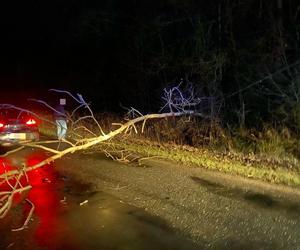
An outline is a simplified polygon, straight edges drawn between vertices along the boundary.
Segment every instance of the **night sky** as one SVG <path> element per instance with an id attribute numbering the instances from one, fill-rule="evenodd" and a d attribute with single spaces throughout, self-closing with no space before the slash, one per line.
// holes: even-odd
<path id="1" fill-rule="evenodd" d="M 29 0 L 27 1 L 8 1 L 0 7 L 1 47 L 1 102 L 20 99 L 16 96 L 48 98 L 47 89 L 52 88 L 66 89 L 75 93 L 79 92 L 92 102 L 93 107 L 99 111 L 121 111 L 120 105 L 137 107 L 144 112 L 155 111 L 160 108 L 160 96 L 164 87 L 177 83 L 182 79 L 194 82 L 204 95 L 218 98 L 226 96 L 246 86 L 264 75 L 263 67 L 274 70 L 280 66 L 283 54 L 291 64 L 299 58 L 299 14 L 296 10 L 299 6 L 298 1 L 284 1 L 282 6 L 277 5 L 282 1 L 266 1 L 250 0 L 228 1 L 165 0 L 159 1 L 116 0 L 96 1 L 70 0 L 66 1 L 56 0 Z M 226 101 L 228 110 L 238 106 L 241 99 L 252 108 L 254 95 L 254 89 Z M 254 103 L 263 102 L 264 98 L 260 98 Z"/>

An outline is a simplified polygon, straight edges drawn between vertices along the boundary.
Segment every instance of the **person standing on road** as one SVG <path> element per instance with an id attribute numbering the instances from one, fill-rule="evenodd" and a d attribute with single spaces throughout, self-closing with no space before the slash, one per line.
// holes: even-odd
<path id="1" fill-rule="evenodd" d="M 67 119 L 66 112 L 64 107 L 66 103 L 66 100 L 61 98 L 59 103 L 55 108 L 54 117 L 57 127 L 57 136 L 59 140 L 65 139 L 66 134 L 67 130 Z"/>

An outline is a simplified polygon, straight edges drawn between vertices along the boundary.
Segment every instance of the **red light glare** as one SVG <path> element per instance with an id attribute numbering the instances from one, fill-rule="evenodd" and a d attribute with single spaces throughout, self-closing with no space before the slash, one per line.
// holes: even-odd
<path id="1" fill-rule="evenodd" d="M 4 127 L 4 124 L 0 122 L 0 128 Z"/>
<path id="2" fill-rule="evenodd" d="M 33 119 L 31 118 L 25 123 L 28 125 L 35 125 L 36 123 L 37 122 Z"/>

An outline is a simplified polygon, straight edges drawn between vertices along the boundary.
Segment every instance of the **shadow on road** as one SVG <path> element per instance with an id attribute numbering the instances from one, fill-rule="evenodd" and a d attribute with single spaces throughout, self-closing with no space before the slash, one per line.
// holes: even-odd
<path id="1" fill-rule="evenodd" d="M 193 176 L 192 175 L 191 179 L 203 187 L 208 191 L 221 196 L 229 198 L 238 200 L 242 200 L 259 207 L 268 209 L 281 210 L 286 213 L 287 216 L 292 217 L 300 217 L 300 205 L 299 203 L 276 199 L 268 195 L 260 193 L 255 193 L 251 191 L 246 191 L 240 188 L 233 188 L 201 178 Z"/>

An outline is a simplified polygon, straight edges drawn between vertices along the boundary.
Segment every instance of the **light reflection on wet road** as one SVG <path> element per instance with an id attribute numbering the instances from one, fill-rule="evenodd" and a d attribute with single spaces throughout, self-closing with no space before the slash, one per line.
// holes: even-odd
<path id="1" fill-rule="evenodd" d="M 15 201 L 15 206 L 7 217 L 0 221 L 0 249 L 75 249 L 180 249 L 199 249 L 193 243 L 180 237 L 161 219 L 151 215 L 142 210 L 125 203 L 103 192 L 96 190 L 88 183 L 77 183 L 68 177 L 60 176 L 52 166 L 49 165 L 30 172 L 28 177 L 33 188 L 29 192 L 27 198 L 34 202 L 35 208 L 33 219 L 25 230 L 18 232 L 10 232 L 11 229 L 21 226 L 30 210 L 30 206 L 20 199 Z M 24 163 L 30 166 L 40 161 L 46 157 L 44 153 L 31 150 L 27 150 L 17 155 L 19 157 L 0 158 L 8 170 L 12 166 Z"/>

